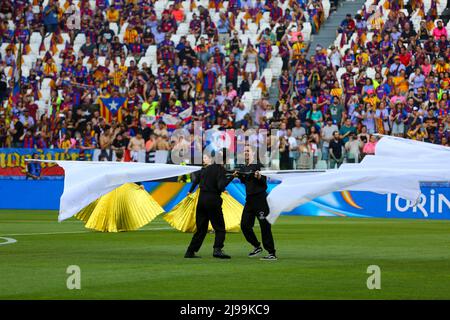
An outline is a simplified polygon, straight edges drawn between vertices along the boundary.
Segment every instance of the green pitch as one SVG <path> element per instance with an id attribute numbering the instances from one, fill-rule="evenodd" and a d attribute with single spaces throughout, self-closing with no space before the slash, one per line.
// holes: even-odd
<path id="1" fill-rule="evenodd" d="M 161 217 L 137 232 L 110 234 L 87 231 L 81 222 L 73 219 L 58 224 L 56 212 L 0 211 L 0 236 L 15 239 L 16 243 L 0 245 L 0 299 L 401 299 L 450 299 L 450 221 L 432 221 L 303 217 L 282 216 L 273 228 L 279 258 L 278 262 L 246 258 L 251 248 L 240 234 L 227 234 L 225 251 L 232 256 L 232 260 L 218 260 L 211 257 L 213 235 L 208 235 L 200 253 L 203 259 L 184 259 L 183 255 L 192 235 L 172 230 Z M 368 265 L 378 265 L 381 270 L 381 290 L 368 290 L 366 285 Z M 81 290 L 67 290 L 67 267 L 74 264 L 81 268 Z"/>

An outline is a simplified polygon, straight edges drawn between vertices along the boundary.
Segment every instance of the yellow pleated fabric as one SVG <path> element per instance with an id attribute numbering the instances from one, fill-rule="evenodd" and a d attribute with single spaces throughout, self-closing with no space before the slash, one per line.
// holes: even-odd
<path id="1" fill-rule="evenodd" d="M 183 232 L 196 232 L 196 209 L 200 191 L 197 188 L 197 191 L 188 196 L 171 210 L 171 211 L 164 215 L 164 219 L 174 228 Z M 227 232 L 239 232 L 240 228 L 240 223 L 243 210 L 243 206 L 231 196 L 225 192 L 221 196 L 223 200 L 222 208 L 225 224 L 225 228 Z M 208 230 L 213 230 L 211 222 L 208 227 Z"/>
<path id="2" fill-rule="evenodd" d="M 165 210 L 153 199 L 151 195 L 140 186 L 133 183 L 127 183 L 118 188 L 101 197 L 87 206 L 75 215 L 76 218 L 85 222 L 85 227 L 91 229 L 104 232 L 116 232 L 136 230 L 152 221 L 156 217 Z"/>

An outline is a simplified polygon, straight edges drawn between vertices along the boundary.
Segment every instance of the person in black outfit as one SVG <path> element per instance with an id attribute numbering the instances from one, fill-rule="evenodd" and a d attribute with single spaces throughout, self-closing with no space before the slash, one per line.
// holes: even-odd
<path id="1" fill-rule="evenodd" d="M 259 221 L 263 245 L 269 254 L 260 260 L 277 260 L 273 237 L 271 230 L 271 224 L 265 219 L 269 213 L 269 208 L 266 197 L 267 197 L 267 177 L 260 175 L 261 165 L 255 162 L 253 150 L 248 145 L 245 149 L 245 160 L 246 164 L 242 166 L 239 172 L 239 178 L 246 188 L 246 201 L 241 220 L 241 229 L 246 239 L 255 249 L 247 255 L 250 257 L 254 257 L 258 255 L 262 252 L 261 244 L 258 240 L 253 230 L 256 217 Z"/>
<path id="2" fill-rule="evenodd" d="M 196 258 L 200 257 L 194 254 L 199 251 L 208 230 L 208 226 L 210 221 L 215 232 L 215 237 L 213 257 L 224 259 L 230 259 L 231 257 L 223 252 L 223 248 L 225 239 L 225 224 L 222 209 L 222 201 L 221 194 L 237 174 L 236 172 L 231 176 L 227 177 L 225 168 L 220 164 L 212 163 L 211 159 L 205 155 L 203 159 L 204 161 L 204 167 L 197 174 L 193 175 L 193 183 L 189 192 L 191 194 L 198 184 L 200 191 L 196 212 L 196 223 L 197 231 L 193 236 L 190 244 L 185 254 L 185 258 Z"/>
<path id="3" fill-rule="evenodd" d="M 342 151 L 344 146 L 343 142 L 338 131 L 333 132 L 333 138 L 330 142 L 329 145 L 330 165 L 330 169 L 334 169 L 336 165 L 338 169 L 341 165 L 343 161 L 344 156 Z"/>

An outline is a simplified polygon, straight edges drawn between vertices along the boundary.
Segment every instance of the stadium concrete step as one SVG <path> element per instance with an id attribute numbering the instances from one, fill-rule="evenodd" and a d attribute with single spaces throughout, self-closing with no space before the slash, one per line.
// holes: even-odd
<path id="1" fill-rule="evenodd" d="M 274 80 L 272 85 L 269 89 L 269 103 L 274 106 L 278 100 L 279 93 L 278 86 L 278 79 Z"/>
<path id="2" fill-rule="evenodd" d="M 365 2 L 364 0 L 355 0 L 353 1 L 347 1 L 343 2 L 338 6 L 336 11 L 332 13 L 319 30 L 318 34 L 311 35 L 311 39 L 310 48 L 307 56 L 309 57 L 314 54 L 316 46 L 320 45 L 325 48 L 328 48 L 336 39 L 336 31 L 340 24 L 347 14 L 351 14 L 353 16 L 361 9 Z"/>

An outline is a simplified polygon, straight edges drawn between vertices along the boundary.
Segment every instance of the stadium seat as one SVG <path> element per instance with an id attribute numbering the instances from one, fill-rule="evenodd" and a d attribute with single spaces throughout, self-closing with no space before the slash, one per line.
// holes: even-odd
<path id="1" fill-rule="evenodd" d="M 147 49 L 147 50 L 145 55 L 149 57 L 156 56 L 157 52 L 157 46 L 155 45 L 150 45 Z"/>
<path id="2" fill-rule="evenodd" d="M 46 113 L 45 112 L 48 108 L 44 100 L 41 99 L 34 102 L 38 105 L 38 109 L 41 113 L 42 114 Z"/>
<path id="3" fill-rule="evenodd" d="M 376 72 L 374 68 L 369 67 L 368 69 L 367 67 L 366 73 L 367 77 L 372 78 L 370 79 L 375 79 Z"/>
<path id="4" fill-rule="evenodd" d="M 27 55 L 23 55 L 22 57 L 23 61 L 23 65 L 29 67 L 27 68 L 32 68 L 32 67 L 35 62 L 37 58 L 37 56 L 33 54 L 29 54 Z"/>
<path id="5" fill-rule="evenodd" d="M 316 168 L 314 169 L 321 170 L 327 170 L 328 168 L 327 161 L 325 160 L 319 160 L 316 165 Z"/>
<path id="6" fill-rule="evenodd" d="M 7 42 L 3 43 L 0 46 L 0 53 L 3 58 L 6 54 L 6 48 L 11 44 L 9 43 L 5 43 Z"/>
<path id="7" fill-rule="evenodd" d="M 277 57 L 279 53 L 279 49 L 278 46 L 274 45 L 271 46 L 272 52 L 272 57 Z"/>
<path id="8" fill-rule="evenodd" d="M 258 32 L 258 25 L 255 23 L 249 23 L 248 26 L 248 31 L 247 29 L 246 33 L 253 34 L 257 34 Z"/>
<path id="9" fill-rule="evenodd" d="M 23 78 L 24 77 L 28 77 L 30 74 L 30 67 L 29 67 L 26 65 L 22 65 L 21 69 L 22 73 Z"/>
<path id="10" fill-rule="evenodd" d="M 143 70 L 142 69 L 142 67 L 144 63 L 146 63 L 148 67 L 152 66 L 153 62 L 151 58 L 147 57 L 143 56 L 145 57 L 142 57 L 139 61 L 138 65 L 139 69 Z"/>
<path id="11" fill-rule="evenodd" d="M 8 66 L 4 67 L 4 72 L 8 81 L 11 79 L 11 75 L 10 74 L 12 71 L 12 67 Z"/>
<path id="12" fill-rule="evenodd" d="M 341 79 L 342 75 L 346 72 L 346 69 L 342 67 L 338 69 L 336 73 L 336 77 L 338 80 L 341 87 L 342 85 Z"/>
<path id="13" fill-rule="evenodd" d="M 261 78 L 264 77 L 265 79 L 265 83 L 267 88 L 271 87 L 272 83 L 273 76 L 271 68 L 266 68 L 263 72 Z"/>
<path id="14" fill-rule="evenodd" d="M 115 35 L 118 35 L 119 33 L 119 28 L 117 24 L 118 23 L 112 22 L 110 22 L 109 25 L 109 29 L 114 32 Z"/>
<path id="15" fill-rule="evenodd" d="M 71 41 L 70 35 L 67 33 L 61 33 L 61 36 L 63 40 L 63 44 L 66 44 L 67 42 L 70 43 Z"/>
<path id="16" fill-rule="evenodd" d="M 45 78 L 42 80 L 41 89 L 47 89 L 51 88 L 50 85 L 50 84 L 52 81 L 53 80 L 49 78 Z"/>
<path id="17" fill-rule="evenodd" d="M 125 62 L 125 66 L 129 67 L 131 62 L 132 61 L 136 62 L 136 59 L 134 57 L 130 57 L 130 56 L 126 58 Z"/>
<path id="18" fill-rule="evenodd" d="M 99 56 L 97 59 L 99 67 L 100 66 L 105 66 L 105 62 L 106 58 L 102 56 Z"/>
<path id="19" fill-rule="evenodd" d="M 30 45 L 36 45 L 36 43 L 39 47 L 42 42 L 42 35 L 38 32 L 33 32 L 30 37 Z"/>
<path id="20" fill-rule="evenodd" d="M 171 37 L 171 41 L 173 41 L 176 46 L 179 42 L 181 37 L 181 35 L 177 34 L 173 34 Z"/>
<path id="21" fill-rule="evenodd" d="M 260 88 L 255 88 L 250 91 L 252 95 L 254 100 L 260 99 L 262 94 L 262 92 Z M 258 81 L 259 83 L 259 80 L 255 80 L 255 82 Z"/>
<path id="22" fill-rule="evenodd" d="M 186 40 L 192 45 L 190 46 L 194 46 L 197 45 L 195 36 L 191 34 L 188 34 L 186 38 Z"/>
<path id="23" fill-rule="evenodd" d="M 302 28 L 301 31 L 303 35 L 305 41 L 310 41 L 312 29 L 311 24 L 310 22 L 306 22 L 302 24 Z"/>
<path id="24" fill-rule="evenodd" d="M 74 40 L 74 45 L 80 45 L 80 47 L 86 43 L 86 35 L 83 33 L 78 33 Z"/>
<path id="25" fill-rule="evenodd" d="M 181 36 L 189 34 L 189 24 L 187 23 L 180 23 L 177 30 L 177 35 L 179 35 Z"/>
<path id="26" fill-rule="evenodd" d="M 322 7 L 323 5 L 325 19 L 327 19 L 329 17 L 330 9 L 330 1 L 328 0 L 324 0 L 320 1 L 322 2 Z"/>

